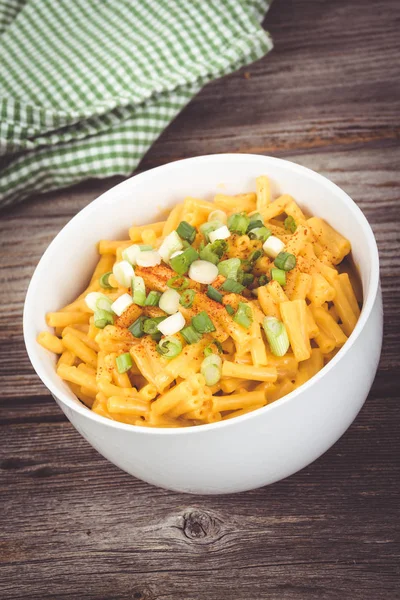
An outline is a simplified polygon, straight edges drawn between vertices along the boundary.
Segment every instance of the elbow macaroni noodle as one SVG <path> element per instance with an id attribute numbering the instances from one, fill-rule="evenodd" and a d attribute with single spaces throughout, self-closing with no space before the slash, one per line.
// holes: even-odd
<path id="1" fill-rule="evenodd" d="M 232 196 L 217 194 L 213 203 L 189 197 L 173 208 L 165 221 L 129 228 L 129 240 L 101 240 L 98 247 L 100 258 L 87 288 L 75 301 L 61 309 L 47 314 L 47 325 L 55 330 L 39 333 L 38 342 L 45 348 L 58 356 L 57 372 L 83 404 L 101 416 L 124 423 L 148 427 L 182 427 L 212 423 L 242 415 L 276 401 L 313 377 L 346 342 L 359 317 L 361 300 L 355 275 L 345 258 L 350 252 L 350 242 L 319 217 L 307 217 L 291 196 L 285 194 L 272 200 L 270 181 L 265 175 L 256 179 L 256 192 Z M 197 230 L 191 246 L 198 251 L 206 242 L 198 227 L 207 222 L 211 211 L 225 212 L 224 223 L 234 213 L 245 213 L 248 219 L 257 213 L 271 233 L 284 244 L 284 251 L 295 256 L 295 266 L 286 273 L 286 282 L 282 284 L 270 277 L 275 261 L 263 252 L 263 242 L 247 232 L 231 233 L 222 259 L 239 258 L 243 266 L 254 251 L 260 251 L 252 266 L 252 282 L 238 293 L 220 290 L 226 278 L 220 274 L 212 284 L 222 293 L 222 302 L 207 296 L 207 286 L 185 277 L 185 281 L 194 294 L 193 306 L 178 306 L 187 324 L 197 314 L 205 310 L 215 329 L 190 343 L 181 333 L 175 334 L 183 350 L 170 360 L 157 351 L 157 342 L 149 335 L 134 337 L 129 328 L 135 320 L 146 317 L 153 319 L 167 315 L 157 306 L 131 305 L 111 323 L 101 329 L 95 325 L 93 311 L 86 305 L 85 298 L 89 292 L 102 292 L 113 302 L 123 294 L 131 294 L 131 289 L 122 286 L 114 275 L 109 276 L 109 289 L 102 289 L 99 278 L 113 271 L 114 262 L 122 260 L 122 252 L 133 244 L 149 244 L 155 249 L 184 221 Z M 161 294 L 168 289 L 167 281 L 176 275 L 167 262 L 151 267 L 135 266 L 135 275 L 143 278 L 147 294 L 153 290 Z M 264 316 L 274 317 L 284 324 L 290 345 L 283 357 L 273 354 L 262 327 Z M 223 359 L 218 382 L 207 385 L 202 369 L 206 349 L 210 348 Z M 241 305 L 249 308 L 250 321 L 246 326 L 234 316 L 239 314 Z M 130 368 L 123 372 L 119 371 L 117 361 L 119 355 L 128 353 Z M 287 228 L 288 217 L 295 226 Z"/>

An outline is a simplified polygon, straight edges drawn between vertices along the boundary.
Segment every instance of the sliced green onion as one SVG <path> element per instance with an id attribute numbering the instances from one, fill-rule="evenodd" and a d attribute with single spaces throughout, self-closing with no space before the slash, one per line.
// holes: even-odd
<path id="1" fill-rule="evenodd" d="M 277 268 L 285 271 L 289 271 L 293 269 L 296 265 L 296 258 L 293 254 L 286 252 L 280 252 L 275 259 L 274 263 Z"/>
<path id="2" fill-rule="evenodd" d="M 94 324 L 96 328 L 103 329 L 106 325 L 110 324 L 113 324 L 114 320 L 113 315 L 110 311 L 99 309 L 95 311 L 94 316 Z"/>
<path id="3" fill-rule="evenodd" d="M 104 310 L 111 311 L 111 305 L 112 303 L 109 298 L 105 294 L 98 292 L 89 292 L 85 297 L 85 302 L 88 307 L 94 312 L 98 309 L 102 309 Z"/>
<path id="4" fill-rule="evenodd" d="M 213 352 L 212 346 L 215 345 L 216 347 L 218 352 L 222 354 L 223 352 L 222 344 L 217 340 L 214 339 L 203 351 L 204 355 L 206 357 L 214 353 Z"/>
<path id="5" fill-rule="evenodd" d="M 210 221 L 202 224 L 199 228 L 200 231 L 205 238 L 208 243 L 209 241 L 209 234 L 213 231 L 217 230 L 219 228 L 224 224 L 219 221 L 215 220 L 216 221 Z"/>
<path id="6" fill-rule="evenodd" d="M 271 235 L 271 231 L 267 228 L 265 226 L 261 226 L 251 230 L 249 233 L 249 238 L 252 239 L 256 239 L 260 240 L 264 243 Z"/>
<path id="7" fill-rule="evenodd" d="M 116 363 L 117 369 L 120 374 L 125 373 L 133 366 L 133 364 L 131 356 L 129 352 L 127 352 L 116 357 Z"/>
<path id="8" fill-rule="evenodd" d="M 247 329 L 252 325 L 253 319 L 251 307 L 247 303 L 239 302 L 237 311 L 233 319 L 237 323 L 243 327 Z"/>
<path id="9" fill-rule="evenodd" d="M 182 345 L 181 341 L 177 338 L 172 336 L 168 336 L 164 338 L 157 344 L 156 349 L 159 354 L 168 359 L 173 359 L 181 353 L 182 349 Z"/>
<path id="10" fill-rule="evenodd" d="M 223 275 L 228 279 L 232 279 L 236 280 L 239 268 L 240 268 L 241 262 L 239 258 L 232 258 L 219 262 L 218 267 L 219 274 Z"/>
<path id="11" fill-rule="evenodd" d="M 221 377 L 221 370 L 215 364 L 211 364 L 206 366 L 202 366 L 201 370 L 201 374 L 204 376 L 205 382 L 207 386 L 211 386 L 215 385 L 220 381 Z"/>
<path id="12" fill-rule="evenodd" d="M 188 279 L 180 275 L 176 275 L 168 280 L 167 282 L 167 286 L 178 291 L 180 291 L 184 290 L 188 288 L 190 283 Z"/>
<path id="13" fill-rule="evenodd" d="M 132 294 L 133 302 L 140 306 L 144 306 L 146 301 L 146 297 L 145 284 L 143 278 L 135 275 L 132 279 Z"/>
<path id="14" fill-rule="evenodd" d="M 161 256 L 158 251 L 154 250 L 148 251 L 141 251 L 138 255 L 136 259 L 137 265 L 141 267 L 148 268 L 155 267 L 161 263 Z"/>
<path id="15" fill-rule="evenodd" d="M 111 271 L 102 275 L 99 279 L 99 285 L 104 289 L 113 289 L 111 285 L 109 283 L 109 278 L 111 274 L 112 276 L 112 272 Z"/>
<path id="16" fill-rule="evenodd" d="M 147 318 L 143 323 L 143 329 L 144 333 L 150 334 L 154 334 L 159 332 L 158 324 L 165 320 L 167 317 L 162 317 Z"/>
<path id="17" fill-rule="evenodd" d="M 143 251 L 149 251 L 153 250 L 152 245 L 142 245 L 134 244 L 122 250 L 122 256 L 123 260 L 128 262 L 132 265 L 136 265 L 138 255 Z"/>
<path id="18" fill-rule="evenodd" d="M 255 229 L 259 229 L 263 227 L 264 226 L 262 221 L 255 221 L 252 223 L 250 223 L 247 229 L 247 233 Z"/>
<path id="19" fill-rule="evenodd" d="M 223 295 L 210 285 L 209 285 L 206 293 L 209 298 L 216 301 L 220 303 L 222 303 Z"/>
<path id="20" fill-rule="evenodd" d="M 235 314 L 235 310 L 234 309 L 231 305 L 227 304 L 226 303 L 225 308 L 226 310 L 230 316 L 233 316 Z"/>
<path id="21" fill-rule="evenodd" d="M 161 295 L 161 293 L 153 290 L 154 291 L 150 291 L 147 297 L 145 302 L 145 306 L 158 306 Z"/>
<path id="22" fill-rule="evenodd" d="M 227 241 L 220 239 L 206 245 L 200 252 L 200 258 L 207 261 L 217 265 L 222 256 L 226 251 L 228 247 Z"/>
<path id="23" fill-rule="evenodd" d="M 99 299 L 96 303 L 96 309 L 106 310 L 107 311 L 111 312 L 111 309 L 112 303 L 109 298 L 99 298 Z"/>
<path id="24" fill-rule="evenodd" d="M 228 249 L 228 244 L 225 239 L 219 238 L 221 239 L 217 239 L 210 244 L 211 250 L 214 253 L 221 259 L 223 255 Z"/>
<path id="25" fill-rule="evenodd" d="M 191 265 L 189 271 L 189 278 L 192 280 L 202 284 L 209 284 L 213 283 L 218 276 L 218 270 L 216 266 L 212 263 L 208 261 L 204 260 L 195 260 Z"/>
<path id="26" fill-rule="evenodd" d="M 169 234 L 165 237 L 162 243 L 158 249 L 158 251 L 164 261 L 168 262 L 172 254 L 178 251 L 182 250 L 183 246 L 181 239 L 175 230 Z"/>
<path id="27" fill-rule="evenodd" d="M 216 230 L 215 230 L 209 234 L 209 238 L 212 243 L 216 242 L 218 240 L 223 240 L 227 239 L 231 236 L 231 232 L 229 230 L 226 225 L 222 225 L 221 227 Z"/>
<path id="28" fill-rule="evenodd" d="M 285 246 L 284 242 L 279 238 L 275 236 L 271 235 L 263 244 L 263 249 L 265 253 L 270 258 L 275 259 L 281 251 L 282 252 Z"/>
<path id="29" fill-rule="evenodd" d="M 202 250 L 201 249 L 199 254 L 201 259 L 214 264 L 216 266 L 219 262 L 219 258 L 217 254 L 213 252 L 211 248 L 212 244 L 208 243 Z"/>
<path id="30" fill-rule="evenodd" d="M 254 265 L 254 264 L 263 254 L 264 253 L 260 250 L 255 250 L 249 255 L 248 259 L 251 264 Z"/>
<path id="31" fill-rule="evenodd" d="M 113 312 L 119 316 L 120 316 L 133 304 L 133 300 L 131 295 L 127 293 L 124 293 L 115 300 L 110 307 Z"/>
<path id="32" fill-rule="evenodd" d="M 240 271 L 246 272 L 244 273 L 250 272 L 253 270 L 254 266 L 248 259 L 242 259 L 241 262 L 241 267 L 237 278 L 239 281 L 240 275 Z"/>
<path id="33" fill-rule="evenodd" d="M 116 279 L 120 285 L 127 288 L 130 284 L 133 276 L 134 276 L 134 270 L 130 262 L 126 261 L 127 260 L 122 260 L 122 261 L 114 263 L 113 268 L 113 274 Z"/>
<path id="34" fill-rule="evenodd" d="M 186 221 L 181 221 L 178 226 L 176 230 L 176 231 L 180 237 L 180 238 L 187 241 L 192 244 L 196 236 L 196 229 Z"/>
<path id="35" fill-rule="evenodd" d="M 210 356 L 206 356 L 201 365 L 200 371 L 205 379 L 207 386 L 211 386 L 215 385 L 219 381 L 221 377 L 222 367 L 222 360 L 220 356 L 213 354 L 208 355 Z"/>
<path id="36" fill-rule="evenodd" d="M 187 308 L 191 308 L 193 303 L 196 293 L 193 289 L 188 289 L 183 292 L 180 298 L 179 302 L 183 307 Z"/>
<path id="37" fill-rule="evenodd" d="M 245 287 L 247 287 L 254 282 L 254 276 L 252 273 L 248 273 L 243 271 L 240 271 L 238 275 L 238 282 L 244 286 Z"/>
<path id="38" fill-rule="evenodd" d="M 259 278 L 258 280 L 258 284 L 259 286 L 263 286 L 268 284 L 269 280 L 268 276 L 266 274 L 262 274 Z"/>
<path id="39" fill-rule="evenodd" d="M 221 354 L 223 353 L 223 348 L 221 342 L 217 341 L 219 340 L 214 339 L 212 343 L 213 344 L 216 346 L 218 352 Z"/>
<path id="40" fill-rule="evenodd" d="M 243 277 L 242 286 L 243 284 L 246 288 L 254 283 L 255 276 L 251 273 L 245 273 Z"/>
<path id="41" fill-rule="evenodd" d="M 222 284 L 221 289 L 225 291 L 239 294 L 240 293 L 244 290 L 244 286 L 236 281 L 232 279 L 226 279 L 224 283 Z"/>
<path id="42" fill-rule="evenodd" d="M 158 333 L 150 334 L 151 339 L 154 341 L 158 342 L 160 341 L 162 337 L 162 333 L 160 332 L 156 332 Z"/>
<path id="43" fill-rule="evenodd" d="M 275 317 L 265 317 L 263 320 L 263 327 L 267 337 L 268 342 L 270 346 L 272 354 L 276 356 L 281 356 L 285 355 L 289 347 L 289 340 L 286 328 L 284 324 Z"/>
<path id="44" fill-rule="evenodd" d="M 169 316 L 158 323 L 158 328 L 161 333 L 166 336 L 170 336 L 175 334 L 181 331 L 185 326 L 186 322 L 183 316 L 180 312 L 176 312 L 176 313 Z"/>
<path id="45" fill-rule="evenodd" d="M 162 295 L 159 301 L 159 307 L 165 312 L 170 315 L 175 314 L 179 309 L 180 295 L 176 290 L 172 289 L 167 289 Z"/>
<path id="46" fill-rule="evenodd" d="M 264 225 L 263 217 L 258 212 L 250 217 L 250 221 L 247 229 L 247 233 L 248 233 L 252 230 L 258 228 L 263 227 Z"/>
<path id="47" fill-rule="evenodd" d="M 170 261 L 170 265 L 174 271 L 181 275 L 185 274 L 189 269 L 191 264 L 199 258 L 199 255 L 195 249 L 190 247 L 177 256 L 173 257 Z"/>
<path id="48" fill-rule="evenodd" d="M 284 221 L 284 225 L 285 229 L 291 231 L 291 233 L 295 233 L 296 229 L 297 229 L 297 225 L 293 217 L 291 216 L 287 216 Z"/>
<path id="49" fill-rule="evenodd" d="M 132 265 L 136 265 L 136 260 L 137 256 L 140 252 L 141 251 L 138 244 L 135 244 L 123 249 L 121 255 L 123 260 L 128 262 Z"/>
<path id="50" fill-rule="evenodd" d="M 259 213 L 255 213 L 249 217 L 250 221 L 250 223 L 254 223 L 255 222 L 261 221 L 262 225 L 264 225 L 264 220 L 263 216 Z"/>
<path id="51" fill-rule="evenodd" d="M 237 234 L 242 235 L 246 233 L 248 226 L 250 221 L 248 217 L 245 213 L 236 213 L 229 216 L 227 224 L 230 231 Z"/>
<path id="52" fill-rule="evenodd" d="M 271 271 L 271 276 L 272 280 L 276 281 L 282 286 L 286 284 L 286 272 L 283 270 L 276 268 L 272 268 Z"/>
<path id="53" fill-rule="evenodd" d="M 203 359 L 203 363 L 201 364 L 213 364 L 220 367 L 222 366 L 222 358 L 217 354 L 211 352 L 211 354 L 209 354 Z"/>
<path id="54" fill-rule="evenodd" d="M 196 331 L 192 325 L 189 325 L 181 330 L 180 333 L 188 344 L 191 344 L 196 343 L 201 340 L 202 336 L 203 335 Z"/>
<path id="55" fill-rule="evenodd" d="M 210 213 L 207 220 L 210 222 L 216 221 L 222 223 L 220 224 L 225 224 L 227 220 L 227 216 L 225 212 L 219 209 L 214 210 L 210 212 Z"/>
<path id="56" fill-rule="evenodd" d="M 216 330 L 215 326 L 208 315 L 206 311 L 202 311 L 196 315 L 192 318 L 192 324 L 196 331 L 200 333 L 210 333 Z"/>
<path id="57" fill-rule="evenodd" d="M 128 329 L 132 335 L 136 338 L 140 338 L 144 336 L 144 332 L 143 325 L 145 320 L 147 320 L 147 317 L 142 315 L 142 316 L 138 317 L 128 328 Z"/>

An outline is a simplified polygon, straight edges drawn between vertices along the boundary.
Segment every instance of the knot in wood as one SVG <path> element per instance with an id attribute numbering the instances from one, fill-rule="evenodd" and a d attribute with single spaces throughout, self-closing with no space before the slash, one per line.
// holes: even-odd
<path id="1" fill-rule="evenodd" d="M 189 512 L 184 515 L 183 530 L 184 535 L 189 539 L 194 540 L 198 540 L 206 538 L 211 539 L 218 537 L 220 529 L 221 522 L 206 512 L 196 510 Z"/>
<path id="2" fill-rule="evenodd" d="M 131 596 L 132 600 L 155 600 L 156 596 L 154 590 L 151 590 L 149 586 L 145 585 L 144 586 L 140 588 L 141 589 L 136 588 L 131 592 Z"/>

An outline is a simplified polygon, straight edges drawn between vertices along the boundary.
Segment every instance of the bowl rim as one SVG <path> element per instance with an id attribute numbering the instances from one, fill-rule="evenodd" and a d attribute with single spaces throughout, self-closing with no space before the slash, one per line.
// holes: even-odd
<path id="1" fill-rule="evenodd" d="M 161 436 L 202 434 L 214 429 L 232 427 L 242 422 L 257 418 L 264 412 L 277 410 L 283 405 L 295 400 L 298 395 L 306 392 L 339 363 L 350 350 L 363 330 L 369 318 L 376 299 L 379 287 L 379 257 L 377 245 L 371 226 L 360 208 L 346 192 L 326 177 L 309 168 L 291 161 L 275 157 L 248 153 L 220 153 L 187 158 L 165 164 L 134 175 L 112 187 L 93 200 L 76 214 L 57 234 L 44 252 L 36 267 L 29 284 L 25 299 L 23 315 L 23 335 L 28 356 L 34 369 L 41 380 L 54 397 L 73 411 L 102 425 L 119 430 L 131 431 L 142 435 Z M 155 172 L 180 169 L 183 164 L 202 162 L 221 162 L 226 161 L 239 162 L 253 159 L 268 162 L 273 165 L 282 163 L 298 174 L 317 180 L 333 193 L 338 194 L 351 211 L 367 240 L 369 252 L 370 278 L 365 301 L 355 328 L 346 342 L 329 363 L 308 381 L 275 402 L 235 418 L 214 423 L 178 428 L 157 428 L 143 427 L 114 421 L 93 412 L 82 404 L 77 404 L 68 397 L 62 388 L 48 381 L 37 352 L 38 348 L 36 338 L 29 334 L 30 311 L 31 301 L 39 284 L 40 273 L 51 256 L 54 245 L 60 243 L 60 238 L 69 234 L 69 230 L 85 220 L 87 214 L 106 201 L 109 194 L 122 187 L 131 185 L 132 179 L 151 179 Z"/>

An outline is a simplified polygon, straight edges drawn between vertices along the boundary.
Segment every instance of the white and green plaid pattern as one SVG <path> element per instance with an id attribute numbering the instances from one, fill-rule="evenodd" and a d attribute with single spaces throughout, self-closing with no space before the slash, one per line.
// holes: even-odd
<path id="1" fill-rule="evenodd" d="M 105 177 L 116 174 L 128 175 L 133 171 L 148 148 L 177 114 L 205 84 L 265 55 L 272 47 L 271 39 L 259 24 L 269 6 L 269 0 L 0 0 L 1 71 L 0 76 L 0 207 L 21 200 L 30 195 L 70 185 L 91 177 Z"/>

